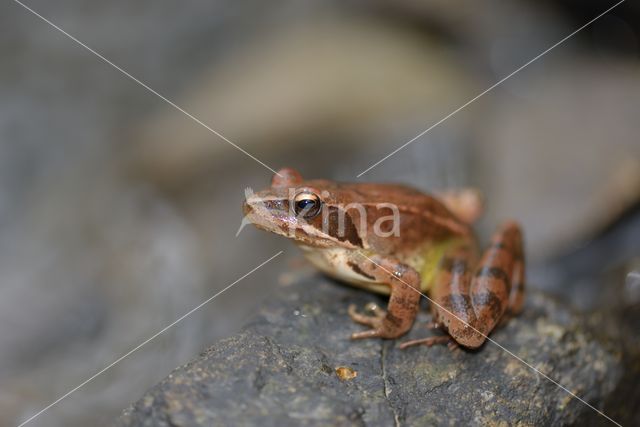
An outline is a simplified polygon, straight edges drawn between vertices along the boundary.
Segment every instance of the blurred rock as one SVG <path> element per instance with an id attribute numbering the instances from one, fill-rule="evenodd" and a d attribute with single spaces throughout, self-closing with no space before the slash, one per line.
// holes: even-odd
<path id="1" fill-rule="evenodd" d="M 324 13 L 304 21 L 287 24 L 263 36 L 260 40 L 210 65 L 192 85 L 192 89 L 176 101 L 204 122 L 273 167 L 278 168 L 288 159 L 295 159 L 297 167 L 317 164 L 320 157 L 324 173 L 339 159 L 348 164 L 351 156 L 366 154 L 357 158 L 363 169 L 370 158 L 381 157 L 371 147 L 384 142 L 386 152 L 390 141 L 408 140 L 415 135 L 414 130 L 440 119 L 444 112 L 464 102 L 467 93 L 473 93 L 475 85 L 454 57 L 434 39 L 425 39 L 409 29 L 385 25 L 377 21 L 334 13 Z M 227 154 L 235 149 L 218 137 L 172 109 L 154 118 L 133 135 L 134 168 L 147 178 L 166 187 L 189 183 L 217 169 L 219 173 L 228 165 Z M 347 175 L 353 179 L 358 172 L 351 163 Z"/>
<path id="2" fill-rule="evenodd" d="M 538 289 L 562 298 L 578 310 L 598 310 L 609 309 L 619 311 L 640 302 L 640 293 L 637 281 L 632 270 L 640 265 L 638 257 L 640 253 L 640 202 L 615 217 L 603 228 L 598 230 L 596 221 L 589 223 L 595 233 L 587 237 L 585 243 L 571 248 L 563 254 L 555 256 L 543 263 L 531 266 L 528 270 L 528 275 L 532 282 L 536 283 Z M 617 209 L 613 205 L 608 212 L 602 209 L 602 213 L 615 214 Z M 613 192 L 609 197 L 619 196 L 621 192 Z"/>
<path id="3" fill-rule="evenodd" d="M 625 295 L 632 304 L 640 302 L 640 271 L 636 270 L 629 273 L 626 278 L 625 287 Z"/>
<path id="4" fill-rule="evenodd" d="M 487 203 L 487 216 L 491 218 L 518 218 L 526 231 L 528 253 L 533 260 L 547 259 L 583 243 L 640 200 L 640 123 L 629 114 L 640 106 L 640 87 L 637 83 L 639 63 L 621 60 L 602 62 L 579 56 L 559 57 L 550 56 L 533 65 L 531 69 L 504 83 L 500 90 L 503 94 L 494 112 L 495 117 L 487 121 L 479 135 L 480 142 L 476 147 L 476 158 L 481 166 L 480 174 L 490 191 Z"/>
<path id="5" fill-rule="evenodd" d="M 350 303 L 363 305 L 377 298 L 368 293 L 339 285 L 315 275 L 307 278 L 288 280 L 242 332 L 213 346 L 198 358 L 176 370 L 125 411 L 116 422 L 117 426 L 282 425 L 364 425 L 377 426 L 400 425 L 558 425 L 603 421 L 598 414 L 493 344 L 488 343 L 479 351 L 449 351 L 446 346 L 418 347 L 403 351 L 396 348 L 397 342 L 373 340 L 350 342 L 348 334 L 361 328 L 350 321 L 346 312 Z M 585 325 L 585 319 L 572 314 L 567 308 L 540 294 L 530 294 L 523 314 L 492 334 L 493 339 L 606 413 L 619 409 L 623 399 L 614 392 L 623 384 L 623 367 L 620 348 L 616 343 L 596 338 Z M 427 318 L 423 313 L 409 337 L 425 336 L 428 332 L 421 325 Z M 344 375 L 338 378 L 336 368 Z"/>
<path id="6" fill-rule="evenodd" d="M 562 37 L 562 27 L 560 18 L 555 10 L 540 2 L 514 1 L 506 5 L 499 0 L 488 0 L 481 2 L 470 0 L 461 0 L 454 3 L 443 0 L 422 1 L 418 0 L 399 0 L 391 2 L 387 0 L 359 0 L 355 2 L 365 9 L 372 9 L 386 19 L 393 19 L 407 26 L 417 27 L 428 33 L 435 33 L 464 50 L 465 54 L 471 56 L 474 62 L 487 66 L 490 61 L 498 58 L 507 59 L 522 57 L 525 63 L 533 50 L 552 43 Z M 508 74 L 511 70 L 495 70 Z"/>

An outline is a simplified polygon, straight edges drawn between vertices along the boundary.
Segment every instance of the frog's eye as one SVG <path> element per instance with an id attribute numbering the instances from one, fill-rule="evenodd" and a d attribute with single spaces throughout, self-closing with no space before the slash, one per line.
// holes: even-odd
<path id="1" fill-rule="evenodd" d="M 316 194 L 308 192 L 303 192 L 295 196 L 294 203 L 295 211 L 296 215 L 302 215 L 305 219 L 309 219 L 314 217 L 320 213 L 321 207 L 321 202 L 320 198 Z"/>

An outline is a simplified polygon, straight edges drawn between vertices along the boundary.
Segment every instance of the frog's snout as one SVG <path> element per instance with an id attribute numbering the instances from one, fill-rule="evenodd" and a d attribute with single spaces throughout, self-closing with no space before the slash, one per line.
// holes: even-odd
<path id="1" fill-rule="evenodd" d="M 243 203 L 243 213 L 245 220 L 257 226 L 264 221 L 260 220 L 264 217 L 263 209 L 264 210 L 263 204 L 261 199 L 253 196 L 246 199 Z"/>
<path id="2" fill-rule="evenodd" d="M 246 198 L 243 204 L 243 213 L 246 217 L 250 218 L 262 216 L 266 206 L 265 205 L 263 199 L 257 196 L 253 195 Z"/>
<path id="3" fill-rule="evenodd" d="M 289 205 L 279 197 L 275 197 L 270 195 L 258 194 L 247 196 L 243 204 L 243 211 L 245 220 L 251 223 L 255 226 L 260 229 L 278 234 L 286 234 L 290 223 L 288 213 L 285 209 Z"/>
<path id="4" fill-rule="evenodd" d="M 245 217 L 250 215 L 253 211 L 253 207 L 245 200 L 243 203 L 242 210 L 243 210 L 243 214 Z"/>

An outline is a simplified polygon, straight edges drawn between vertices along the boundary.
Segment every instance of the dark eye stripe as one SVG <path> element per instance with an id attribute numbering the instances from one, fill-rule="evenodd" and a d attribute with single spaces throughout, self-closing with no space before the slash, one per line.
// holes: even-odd
<path id="1" fill-rule="evenodd" d="M 329 207 L 328 222 L 328 234 L 336 238 L 341 241 L 348 241 L 354 245 L 359 247 L 363 247 L 363 243 L 354 224 L 350 215 L 348 214 L 344 214 L 344 219 L 343 230 L 340 226 L 339 209 L 335 207 Z"/>

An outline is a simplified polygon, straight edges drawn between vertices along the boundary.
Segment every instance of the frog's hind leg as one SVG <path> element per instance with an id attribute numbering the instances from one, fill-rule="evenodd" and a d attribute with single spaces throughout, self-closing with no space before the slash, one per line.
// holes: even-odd
<path id="1" fill-rule="evenodd" d="M 440 329 L 447 330 L 447 326 L 456 322 L 462 324 L 476 322 L 476 315 L 470 304 L 466 304 L 460 300 L 469 295 L 471 276 L 468 270 L 474 259 L 473 253 L 469 247 L 458 246 L 449 250 L 438 265 L 433 287 L 431 293 L 431 307 L 433 314 L 433 320 L 426 325 L 429 330 Z M 450 349 L 456 348 L 455 339 L 450 335 L 440 335 L 403 342 L 400 346 L 401 350 L 416 345 L 431 345 L 443 343 L 451 344 Z"/>
<path id="2" fill-rule="evenodd" d="M 473 276 L 471 276 L 470 256 L 463 251 L 458 250 L 452 254 L 453 258 L 446 258 L 441 262 L 432 294 L 436 304 L 432 304 L 435 318 L 459 344 L 469 348 L 476 348 L 482 345 L 488 335 L 495 327 L 507 311 L 514 313 L 521 309 L 523 299 L 524 281 L 524 266 L 522 254 L 522 239 L 519 226 L 512 221 L 501 227 L 493 237 L 491 245 L 485 252 Z"/>

